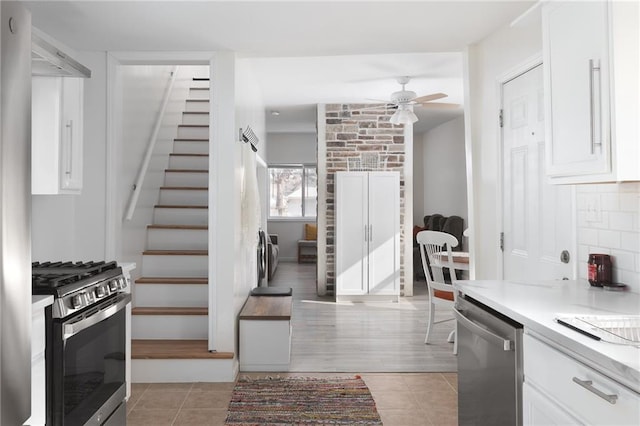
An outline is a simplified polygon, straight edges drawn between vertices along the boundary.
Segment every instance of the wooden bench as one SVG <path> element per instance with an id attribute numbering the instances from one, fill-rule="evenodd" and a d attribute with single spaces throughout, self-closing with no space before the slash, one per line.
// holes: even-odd
<path id="1" fill-rule="evenodd" d="M 298 263 L 302 263 L 309 262 L 315 263 L 317 260 L 317 240 L 298 240 Z"/>
<path id="2" fill-rule="evenodd" d="M 241 371 L 287 371 L 290 360 L 292 296 L 249 296 L 239 316 L 239 359 Z"/>

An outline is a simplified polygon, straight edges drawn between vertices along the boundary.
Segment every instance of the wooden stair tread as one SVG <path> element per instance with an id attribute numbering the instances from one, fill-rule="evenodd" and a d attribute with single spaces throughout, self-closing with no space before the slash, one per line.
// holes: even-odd
<path id="1" fill-rule="evenodd" d="M 142 255 L 186 255 L 207 256 L 208 254 L 208 250 L 145 250 Z"/>
<path id="2" fill-rule="evenodd" d="M 208 157 L 209 155 L 210 154 L 196 153 L 171 153 L 168 155 L 172 156 L 189 157 Z"/>
<path id="3" fill-rule="evenodd" d="M 172 173 L 208 173 L 208 170 L 204 169 L 165 169 L 165 172 Z"/>
<path id="4" fill-rule="evenodd" d="M 208 81 L 211 79 L 208 77 L 192 77 L 192 80 L 195 81 Z"/>
<path id="5" fill-rule="evenodd" d="M 131 355 L 132 359 L 234 359 L 234 353 L 230 352 L 210 352 L 208 349 L 208 344 L 207 340 L 161 340 L 133 339 L 131 342 Z"/>
<path id="6" fill-rule="evenodd" d="M 162 190 L 208 190 L 208 187 L 202 187 L 174 186 L 163 186 L 159 188 Z"/>
<path id="7" fill-rule="evenodd" d="M 193 128 L 207 128 L 210 126 L 207 124 L 179 124 L 178 127 Z"/>
<path id="8" fill-rule="evenodd" d="M 204 277 L 141 277 L 134 281 L 137 284 L 175 284 L 179 285 L 184 284 L 193 284 L 204 285 L 208 284 L 208 278 Z"/>
<path id="9" fill-rule="evenodd" d="M 157 224 L 153 224 L 146 227 L 149 229 L 169 229 L 192 230 L 208 230 L 208 226 L 206 225 L 179 225 Z"/>
<path id="10" fill-rule="evenodd" d="M 191 90 L 208 90 L 211 88 L 207 87 L 190 87 Z"/>
<path id="11" fill-rule="evenodd" d="M 183 111 L 183 114 L 193 114 L 200 115 L 209 114 L 209 112 L 207 111 Z"/>
<path id="12" fill-rule="evenodd" d="M 155 208 L 166 208 L 185 209 L 208 209 L 208 206 L 196 205 L 156 205 Z"/>
<path id="13" fill-rule="evenodd" d="M 132 315 L 199 315 L 208 315 L 208 308 L 204 307 L 133 307 L 132 310 Z"/>
<path id="14" fill-rule="evenodd" d="M 209 99 L 188 99 L 185 101 L 190 102 L 209 102 Z"/>
<path id="15" fill-rule="evenodd" d="M 174 141 L 179 142 L 209 142 L 209 139 L 207 138 L 174 138 Z"/>

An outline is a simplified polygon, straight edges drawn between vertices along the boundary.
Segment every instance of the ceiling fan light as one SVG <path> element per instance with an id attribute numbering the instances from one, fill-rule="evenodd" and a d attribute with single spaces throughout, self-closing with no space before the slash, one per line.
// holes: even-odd
<path id="1" fill-rule="evenodd" d="M 401 124 L 405 124 L 414 123 L 418 121 L 417 116 L 410 109 L 400 108 L 391 116 L 390 121 L 391 123 L 396 125 Z"/>

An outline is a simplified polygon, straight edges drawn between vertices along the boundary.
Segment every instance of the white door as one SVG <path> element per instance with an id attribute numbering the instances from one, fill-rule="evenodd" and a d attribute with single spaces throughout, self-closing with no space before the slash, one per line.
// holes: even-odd
<path id="1" fill-rule="evenodd" d="M 542 69 L 540 65 L 503 84 L 502 91 L 503 119 L 502 135 L 503 141 L 503 278 L 515 280 L 526 279 L 553 279 L 572 278 L 572 265 L 575 261 L 575 253 L 571 253 L 573 230 L 573 193 L 570 186 L 554 185 L 549 184 L 545 175 L 544 130 L 544 109 Z"/>
<path id="2" fill-rule="evenodd" d="M 394 172 L 369 172 L 369 233 L 368 282 L 370 294 L 389 295 L 399 294 L 399 236 L 400 230 L 399 207 L 399 174 Z"/>
<path id="3" fill-rule="evenodd" d="M 367 172 L 337 172 L 335 178 L 335 204 L 334 209 L 336 228 L 335 233 L 336 291 L 336 295 L 363 295 L 368 293 L 367 277 L 368 239 L 368 217 Z"/>

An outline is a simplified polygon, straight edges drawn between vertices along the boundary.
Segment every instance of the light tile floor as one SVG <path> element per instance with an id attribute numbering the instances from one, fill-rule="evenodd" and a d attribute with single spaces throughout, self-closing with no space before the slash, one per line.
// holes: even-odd
<path id="1" fill-rule="evenodd" d="M 457 373 L 457 361 L 451 352 L 452 344 L 445 341 L 453 323 L 448 321 L 435 326 L 432 345 L 423 345 L 427 312 L 424 282 L 416 283 L 417 296 L 390 306 L 361 304 L 339 305 L 327 298 L 318 297 L 315 293 L 315 265 L 282 262 L 271 285 L 294 287 L 294 301 L 292 358 L 289 372 L 269 374 L 301 376 L 340 376 L 360 374 L 371 391 L 384 426 L 444 426 L 457 424 Z M 180 383 L 176 384 L 133 384 L 131 397 L 127 405 L 129 426 L 148 425 L 223 425 L 234 383 Z M 449 313 L 436 311 L 436 320 L 448 318 Z M 240 373 L 254 377 L 264 375 L 259 373 Z"/>
<path id="2" fill-rule="evenodd" d="M 457 425 L 457 373 L 363 373 L 361 376 L 369 388 L 376 403 L 377 409 L 385 426 L 438 426 Z M 128 426 L 152 425 L 157 426 L 188 426 L 224 425 L 226 410 L 232 394 L 233 383 L 178 383 L 176 384 L 133 384 L 131 397 L 127 405 L 128 413 Z M 353 374 L 337 373 L 281 373 L 280 376 L 353 376 Z M 260 373 L 251 373 L 250 377 L 260 377 Z"/>

